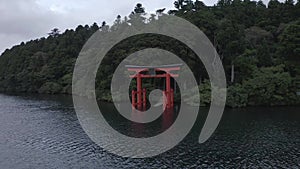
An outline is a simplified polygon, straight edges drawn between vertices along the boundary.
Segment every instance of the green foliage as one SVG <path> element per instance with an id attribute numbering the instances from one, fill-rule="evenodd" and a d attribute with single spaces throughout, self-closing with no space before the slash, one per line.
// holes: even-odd
<path id="1" fill-rule="evenodd" d="M 51 94 L 62 93 L 71 94 L 72 73 L 75 62 L 80 50 L 86 41 L 93 33 L 99 29 L 99 28 L 95 22 L 91 27 L 86 25 L 85 27 L 79 25 L 74 32 L 74 30 L 66 30 L 64 33 L 60 34 L 58 29 L 53 29 L 47 38 L 42 38 L 34 40 L 15 46 L 11 49 L 5 51 L 0 58 L 0 92 L 19 92 L 42 93 L 47 93 Z"/>
<path id="2" fill-rule="evenodd" d="M 290 103 L 295 103 L 297 100 L 296 92 L 292 82 L 292 78 L 289 73 L 284 71 L 284 65 L 278 65 L 280 66 L 262 68 L 255 70 L 253 74 L 253 78 L 251 78 L 243 83 L 244 87 L 248 93 L 248 104 L 251 105 L 286 105 Z"/>
<path id="3" fill-rule="evenodd" d="M 255 50 L 249 50 L 247 49 L 243 54 L 235 58 L 234 62 L 235 66 L 236 73 L 236 82 L 241 82 L 249 77 L 256 68 L 257 70 L 257 66 L 259 63 L 258 58 L 256 58 L 257 51 Z"/>
<path id="4" fill-rule="evenodd" d="M 246 89 L 240 84 L 234 84 L 236 85 L 229 86 L 227 91 L 228 91 L 227 95 L 228 95 L 226 102 L 226 105 L 230 107 L 236 108 L 243 107 L 247 106 L 248 100 L 248 93 Z"/>
<path id="5" fill-rule="evenodd" d="M 227 105 L 231 107 L 243 107 L 249 105 L 266 105 L 270 106 L 277 105 L 283 105 L 296 104 L 299 100 L 296 95 L 296 87 L 290 74 L 284 70 L 284 65 L 279 65 L 274 67 L 266 67 L 255 69 L 253 73 L 251 78 L 249 78 L 242 83 L 233 85 L 228 88 L 228 92 Z"/>
<path id="6" fill-rule="evenodd" d="M 39 93 L 53 94 L 57 94 L 61 92 L 62 88 L 62 86 L 57 83 L 53 82 L 45 82 L 47 83 L 43 84 L 39 90 Z"/>
<path id="7" fill-rule="evenodd" d="M 279 37 L 280 43 L 280 47 L 279 51 L 282 56 L 286 59 L 290 61 L 300 63 L 300 20 L 297 21 L 290 24 L 284 29 L 282 34 Z"/>
<path id="8" fill-rule="evenodd" d="M 185 94 L 183 96 L 185 104 L 186 103 L 190 104 L 195 105 L 199 104 L 199 103 L 196 102 L 199 100 L 199 98 L 196 97 L 195 93 L 199 93 L 200 98 L 200 106 L 209 106 L 209 105 L 211 101 L 211 85 L 209 80 L 206 80 L 198 86 L 198 87 L 190 89 L 186 89 L 188 90 L 184 92 Z"/>
<path id="9" fill-rule="evenodd" d="M 171 15 L 176 15 L 186 19 L 201 29 L 214 44 L 221 58 L 225 69 L 226 77 L 235 77 L 228 89 L 227 105 L 231 107 L 241 107 L 249 105 L 285 105 L 299 103 L 299 97 L 295 96 L 296 86 L 293 79 L 299 78 L 300 70 L 300 40 L 299 1 L 296 5 L 289 0 L 283 3 L 276 0 L 271 0 L 267 6 L 261 1 L 257 2 L 248 0 L 220 0 L 214 7 L 209 7 L 199 0 L 176 0 L 174 4 L 176 9 L 168 12 Z M 27 42 L 6 50 L 0 57 L 0 92 L 22 92 L 55 94 L 60 93 L 71 94 L 72 86 L 72 74 L 75 62 L 80 50 L 91 35 L 97 31 L 108 33 L 115 31 L 120 27 L 128 27 L 133 24 L 148 24 L 160 22 L 159 18 L 164 17 L 163 9 L 157 10 L 158 17 L 152 15 L 148 20 L 143 4 L 137 4 L 130 15 L 123 19 L 118 15 L 112 26 L 107 25 L 105 21 L 99 26 L 95 23 L 91 25 L 80 25 L 74 30 L 68 30 L 64 32 L 54 29 L 45 37 Z M 211 92 L 207 74 L 204 67 L 193 51 L 177 40 L 168 37 L 149 34 L 131 37 L 117 44 L 107 55 L 103 61 L 97 73 L 96 82 L 96 95 L 103 100 L 111 101 L 110 90 L 110 82 L 114 71 L 120 62 L 127 56 L 139 50 L 150 48 L 160 48 L 178 55 L 192 70 L 197 81 L 203 81 L 199 85 L 201 105 L 209 105 Z M 163 88 L 161 83 L 146 80 L 144 86 L 150 90 L 156 87 Z M 191 102 L 197 99 L 191 94 L 188 98 Z M 91 96 L 91 90 L 81 95 Z M 134 88 L 135 81 L 133 81 L 130 88 Z"/>
<path id="10" fill-rule="evenodd" d="M 211 100 L 211 86 L 210 81 L 206 80 L 201 84 L 199 85 L 200 99 L 200 105 L 203 106 L 208 106 L 210 104 Z"/>

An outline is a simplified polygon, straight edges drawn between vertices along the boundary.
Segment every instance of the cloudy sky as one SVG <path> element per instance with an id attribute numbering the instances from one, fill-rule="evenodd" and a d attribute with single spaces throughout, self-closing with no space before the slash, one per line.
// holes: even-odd
<path id="1" fill-rule="evenodd" d="M 80 24 L 84 25 L 96 22 L 100 25 L 104 20 L 108 23 L 112 23 L 117 15 L 125 16 L 129 14 L 137 3 L 142 3 L 145 8 L 147 13 L 151 13 L 161 8 L 167 8 L 167 10 L 173 9 L 173 2 L 176 0 L 0 0 L 0 54 L 7 48 L 10 48 L 14 45 L 20 44 L 20 42 L 46 36 L 49 31 L 54 28 L 58 28 L 63 31 L 68 28 L 74 29 Z M 218 1 L 216 0 L 204 0 L 205 5 L 212 5 Z"/>

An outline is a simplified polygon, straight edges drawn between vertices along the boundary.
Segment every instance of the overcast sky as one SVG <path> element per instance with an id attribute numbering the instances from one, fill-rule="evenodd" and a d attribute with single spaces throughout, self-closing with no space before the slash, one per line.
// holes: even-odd
<path id="1" fill-rule="evenodd" d="M 155 12 L 158 9 L 167 8 L 166 12 L 174 7 L 173 2 L 176 0 L 0 0 L 0 54 L 7 48 L 10 48 L 14 45 L 20 44 L 23 40 L 25 42 L 32 39 L 46 36 L 49 31 L 54 28 L 58 28 L 62 31 L 68 28 L 73 29 L 80 25 L 90 24 L 96 22 L 100 25 L 104 21 L 111 24 L 119 13 L 123 17 L 129 14 L 137 3 L 142 3 L 145 8 L 147 13 Z M 204 0 L 205 5 L 214 5 L 218 0 Z M 268 0 L 264 0 L 265 4 Z"/>

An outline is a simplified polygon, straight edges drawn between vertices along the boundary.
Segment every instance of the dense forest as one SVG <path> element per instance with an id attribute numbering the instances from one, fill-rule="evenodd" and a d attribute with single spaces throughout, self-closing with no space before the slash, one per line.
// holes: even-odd
<path id="1" fill-rule="evenodd" d="M 221 0 L 213 6 L 206 6 L 202 1 L 178 0 L 174 2 L 176 10 L 168 11 L 168 15 L 174 15 L 184 18 L 200 28 L 208 37 L 217 49 L 225 69 L 228 85 L 227 107 L 239 107 L 255 105 L 294 105 L 300 103 L 300 97 L 296 93 L 300 88 L 300 2 L 291 0 L 283 2 L 272 0 L 266 5 L 262 1 L 238 0 Z M 67 30 L 61 33 L 56 27 L 45 37 L 23 43 L 6 50 L 0 57 L 0 92 L 63 94 L 71 94 L 73 69 L 78 55 L 85 42 L 97 31 L 113 31 L 121 25 L 130 26 L 133 20 L 137 19 L 134 14 L 138 14 L 140 20 L 144 25 L 159 20 L 159 16 L 165 15 L 165 9 L 158 9 L 156 13 L 146 17 L 146 11 L 142 4 L 137 4 L 130 15 L 125 17 L 118 16 L 112 25 L 108 25 L 104 21 L 99 27 L 97 23 L 84 26 L 80 25 L 74 30 Z M 148 34 L 133 37 L 118 44 L 105 57 L 105 65 L 101 66 L 97 74 L 96 94 L 105 100 L 110 100 L 110 81 L 114 70 L 124 57 L 136 51 L 147 48 L 159 47 L 175 53 L 182 57 L 188 63 L 199 83 L 202 105 L 208 105 L 210 101 L 210 85 L 208 77 L 203 66 L 193 62 L 194 52 L 176 40 L 161 36 Z"/>

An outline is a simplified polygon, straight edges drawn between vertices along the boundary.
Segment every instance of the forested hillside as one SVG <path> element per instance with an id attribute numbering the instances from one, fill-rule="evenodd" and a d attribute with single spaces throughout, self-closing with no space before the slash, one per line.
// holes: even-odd
<path id="1" fill-rule="evenodd" d="M 296 95 L 300 82 L 300 2 L 291 0 L 283 2 L 272 0 L 266 6 L 262 1 L 238 0 L 221 0 L 214 6 L 206 6 L 202 1 L 178 0 L 173 3 L 177 10 L 168 11 L 168 15 L 175 15 L 186 19 L 200 28 L 208 37 L 215 46 L 220 56 L 225 68 L 228 84 L 228 92 L 227 105 L 231 107 L 239 107 L 251 105 L 286 105 L 299 104 L 300 96 Z M 15 92 L 61 94 L 71 94 L 72 74 L 76 59 L 81 49 L 89 37 L 97 31 L 112 31 L 121 25 L 130 26 L 131 20 L 136 19 L 133 14 L 138 14 L 143 24 L 147 24 L 156 21 L 157 17 L 153 14 L 147 19 L 145 15 L 146 11 L 142 4 L 137 4 L 132 13 L 127 17 L 117 16 L 113 25 L 108 25 L 104 22 L 99 26 L 95 23 L 91 25 L 79 26 L 74 30 L 67 30 L 62 33 L 57 29 L 53 29 L 46 37 L 26 42 L 5 51 L 0 58 L 0 92 Z M 129 54 L 141 49 L 159 47 L 173 52 L 181 56 L 191 67 L 199 83 L 202 104 L 207 105 L 210 101 L 210 87 L 204 67 L 193 62 L 194 53 L 185 46 L 176 40 L 155 35 L 145 35 L 131 38 L 120 43 L 105 57 L 106 64 L 102 66 L 97 75 L 97 83 L 96 88 L 97 94 L 110 101 L 110 78 L 114 70 L 120 61 Z M 156 15 L 161 16 L 165 9 L 158 9 Z"/>

